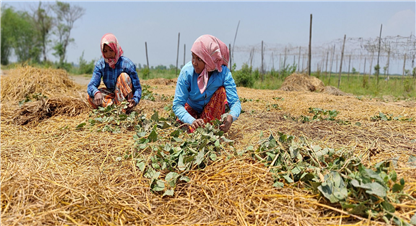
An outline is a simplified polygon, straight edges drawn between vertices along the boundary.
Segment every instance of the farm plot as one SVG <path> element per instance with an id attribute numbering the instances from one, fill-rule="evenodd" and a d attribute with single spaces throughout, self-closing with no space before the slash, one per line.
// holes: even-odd
<path id="1" fill-rule="evenodd" d="M 270 90 L 257 90 L 239 87 L 238 92 L 242 104 L 243 112 L 227 134 L 220 133 L 216 122 L 191 134 L 186 133 L 175 121 L 171 108 L 176 81 L 160 79 L 143 81 L 143 99 L 130 115 L 124 115 L 120 108 L 90 109 L 86 101 L 86 86 L 73 83 L 63 71 L 23 67 L 9 71 L 1 80 L 1 214 L 1 223 L 5 225 L 247 225 L 341 225 L 345 224 L 374 225 L 416 221 L 416 105 L 414 101 L 385 102 L 375 99 L 321 92 Z"/>

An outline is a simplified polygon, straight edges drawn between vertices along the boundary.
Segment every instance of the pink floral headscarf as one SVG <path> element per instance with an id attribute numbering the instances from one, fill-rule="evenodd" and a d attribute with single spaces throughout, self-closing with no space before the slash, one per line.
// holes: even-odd
<path id="1" fill-rule="evenodd" d="M 196 39 L 191 49 L 191 53 L 192 52 L 204 61 L 205 65 L 204 69 L 198 77 L 197 81 L 201 94 L 205 91 L 207 85 L 208 79 L 208 73 L 215 70 L 222 71 L 222 65 L 228 66 L 229 58 L 229 51 L 227 46 L 221 41 L 217 38 L 211 35 L 203 35 Z"/>
<path id="2" fill-rule="evenodd" d="M 101 49 L 102 55 L 106 63 L 108 63 L 110 67 L 114 69 L 116 64 L 118 61 L 118 60 L 123 53 L 123 51 L 121 47 L 118 42 L 117 38 L 112 34 L 110 33 L 106 33 L 101 39 L 100 47 Z M 113 59 L 109 59 L 105 58 L 103 52 L 104 44 L 107 44 L 115 53 L 115 58 Z"/>

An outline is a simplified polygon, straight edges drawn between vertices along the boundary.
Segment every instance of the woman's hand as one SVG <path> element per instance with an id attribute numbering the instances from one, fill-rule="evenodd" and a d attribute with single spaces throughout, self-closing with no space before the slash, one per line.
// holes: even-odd
<path id="1" fill-rule="evenodd" d="M 225 120 L 221 126 L 220 124 L 220 130 L 224 131 L 225 133 L 228 132 L 231 127 L 231 125 L 233 121 L 233 119 L 231 115 L 228 115 L 226 119 Z"/>
<path id="2" fill-rule="evenodd" d="M 101 92 L 97 92 L 94 97 L 93 103 L 97 106 L 100 106 L 101 105 L 103 100 L 103 96 L 102 96 Z"/>
<path id="3" fill-rule="evenodd" d="M 128 100 L 129 103 L 126 110 L 127 111 L 133 110 L 131 109 L 136 106 L 136 104 L 134 100 L 135 99 L 132 99 Z"/>
<path id="4" fill-rule="evenodd" d="M 193 129 L 197 129 L 196 128 L 204 126 L 205 124 L 203 119 L 196 119 L 191 125 Z"/>

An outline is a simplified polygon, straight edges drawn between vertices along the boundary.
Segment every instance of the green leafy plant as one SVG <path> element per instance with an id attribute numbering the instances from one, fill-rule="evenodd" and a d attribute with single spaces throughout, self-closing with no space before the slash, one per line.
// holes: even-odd
<path id="1" fill-rule="evenodd" d="M 163 140 L 158 140 L 157 131 L 158 127 L 154 127 L 148 136 L 145 132 L 138 133 L 135 137 L 138 153 L 135 157 L 136 165 L 143 173 L 145 177 L 150 179 L 150 187 L 153 192 L 157 192 L 164 195 L 172 196 L 178 182 L 182 181 L 187 182 L 190 180 L 187 176 L 188 172 L 192 170 L 202 169 L 207 166 L 210 162 L 221 159 L 221 153 L 225 150 L 225 146 L 232 144 L 233 141 L 228 139 L 223 136 L 224 132 L 219 130 L 220 120 L 215 120 L 210 124 L 206 124 L 204 128 L 198 128 L 192 133 L 187 133 L 179 128 L 170 133 L 168 137 L 159 137 Z M 143 154 L 145 150 L 150 150 L 152 154 L 148 155 Z M 152 116 L 154 122 L 158 123 L 160 119 Z M 157 141 L 163 144 L 149 145 Z"/>
<path id="2" fill-rule="evenodd" d="M 402 192 L 405 182 L 403 178 L 399 180 L 393 166 L 390 162 L 383 161 L 371 167 L 367 167 L 361 162 L 362 156 L 357 156 L 350 152 L 328 148 L 322 148 L 317 145 L 310 144 L 301 138 L 297 143 L 294 136 L 289 136 L 280 132 L 277 137 L 270 135 L 267 139 L 260 141 L 259 145 L 257 149 L 252 149 L 252 157 L 258 161 L 263 162 L 270 170 L 274 178 L 274 187 L 282 187 L 286 184 L 301 182 L 313 191 L 320 194 L 324 197 L 331 203 L 339 203 L 343 209 L 353 214 L 371 218 L 375 220 L 383 220 L 388 223 L 393 222 L 399 225 L 406 222 L 394 214 L 395 209 L 392 203 L 400 203 L 404 197 L 413 198 Z"/>
<path id="3" fill-rule="evenodd" d="M 123 129 L 132 130 L 136 126 L 144 121 L 145 116 L 140 116 L 134 111 L 127 115 L 125 111 L 129 102 L 124 101 L 119 105 L 112 105 L 105 107 L 99 107 L 91 112 L 89 116 L 88 123 L 90 128 L 97 128 L 97 132 L 103 132 L 108 131 L 114 133 L 120 133 Z M 84 122 L 76 126 L 76 130 L 84 129 L 88 122 Z"/>
<path id="4" fill-rule="evenodd" d="M 393 116 L 393 114 L 385 114 L 381 112 L 378 113 L 380 114 L 370 117 L 371 122 L 372 121 L 413 121 L 413 118 L 406 118 L 402 116 Z"/>

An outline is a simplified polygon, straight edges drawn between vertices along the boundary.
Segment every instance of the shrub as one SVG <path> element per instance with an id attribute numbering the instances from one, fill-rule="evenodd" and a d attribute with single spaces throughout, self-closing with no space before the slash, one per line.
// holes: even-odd
<path id="1" fill-rule="evenodd" d="M 243 63 L 241 70 L 237 70 L 232 74 L 234 74 L 233 76 L 235 80 L 237 86 L 250 87 L 252 87 L 254 83 L 254 79 L 252 75 L 252 69 L 251 65 L 250 67 L 245 63 L 244 65 Z"/>

